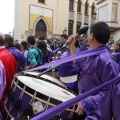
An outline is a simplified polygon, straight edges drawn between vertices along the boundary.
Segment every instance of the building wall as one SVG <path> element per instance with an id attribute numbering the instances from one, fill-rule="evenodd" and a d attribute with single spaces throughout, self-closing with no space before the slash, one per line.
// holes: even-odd
<path id="1" fill-rule="evenodd" d="M 104 21 L 110 26 L 111 32 L 111 39 L 112 37 L 115 41 L 120 39 L 120 33 L 119 35 L 120 31 L 120 1 L 118 0 L 102 0 L 100 3 L 100 0 L 98 2 L 98 7 L 97 5 L 98 9 L 98 21 Z"/>
<path id="2" fill-rule="evenodd" d="M 119 30 L 115 32 L 111 32 L 111 36 L 109 37 L 113 38 L 114 41 L 120 40 L 120 30 Z"/>
<path id="3" fill-rule="evenodd" d="M 15 20 L 14 25 L 14 31 L 13 36 L 14 34 L 14 39 L 17 40 L 18 39 L 19 40 L 20 39 L 19 35 L 20 37 L 19 26 L 20 18 L 19 13 L 19 9 L 20 5 L 19 7 L 19 1 L 17 0 L 15 0 L 15 11 L 14 22 Z"/>
<path id="4" fill-rule="evenodd" d="M 52 0 L 52 3 L 51 0 L 45 0 L 45 4 L 39 3 L 38 0 L 15 0 L 15 22 L 14 35 L 15 39 L 17 39 L 20 41 L 24 40 L 30 35 L 34 35 L 35 33 L 35 25 L 39 19 L 44 18 L 48 27 L 47 28 L 47 37 L 59 37 L 62 33 L 63 35 L 63 31 L 66 29 L 68 33 L 68 25 L 70 16 L 69 15 L 69 0 Z M 50 10 L 52 10 L 52 14 L 51 25 L 47 20 L 45 16 L 43 15 L 44 16 L 35 15 L 31 14 L 30 11 L 30 5 L 32 5 L 36 6 Z M 74 16 L 73 21 L 74 21 L 73 34 L 76 34 L 77 19 L 77 0 L 75 0 L 74 3 L 74 13 L 73 11 Z M 81 21 L 82 19 L 81 23 L 82 27 L 84 24 L 84 20 L 85 22 L 86 17 L 84 17 L 84 13 L 85 5 L 86 0 L 82 0 L 82 4 Z M 93 20 L 93 18 L 91 21 L 91 7 L 94 1 L 96 0 L 89 0 L 89 16 L 87 17 L 88 21 L 88 25 L 92 25 L 91 24 Z M 31 27 L 31 23 L 32 24 L 34 23 L 33 27 Z M 34 22 L 31 21 L 33 20 Z M 31 16 L 32 15 L 32 19 Z"/>

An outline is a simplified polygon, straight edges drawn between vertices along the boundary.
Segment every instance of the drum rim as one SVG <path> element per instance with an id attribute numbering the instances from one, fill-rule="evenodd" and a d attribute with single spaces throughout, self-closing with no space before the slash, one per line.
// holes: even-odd
<path id="1" fill-rule="evenodd" d="M 26 91 L 31 94 L 32 94 L 33 90 L 35 93 L 35 90 L 31 88 L 22 82 L 16 77 L 18 76 L 15 76 L 15 80 L 12 82 L 15 84 L 19 84 L 17 85 L 22 84 L 23 87 L 20 86 L 18 87 L 21 87 L 22 90 L 24 86 L 26 86 L 25 92 Z M 37 97 L 45 101 L 47 101 L 49 98 L 49 96 L 46 95 L 37 91 L 36 90 L 37 94 L 36 97 Z M 63 102 L 63 101 L 58 100 L 52 97 L 50 97 L 50 102 L 51 104 L 56 105 L 57 105 Z M 67 89 L 63 87 L 63 89 L 68 91 L 69 92 L 70 92 L 69 89 Z M 71 95 L 72 94 L 76 96 L 78 96 L 73 93 L 71 91 Z M 17 75 L 20 76 L 24 76 L 22 75 Z M 40 96 L 43 98 L 38 97 Z M 29 92 L 30 90 L 31 92 L 32 93 Z M 45 82 L 47 82 L 46 80 Z M 60 87 L 59 85 L 58 87 Z M 30 77 L 30 76 L 29 75 L 29 77 Z M 37 77 L 37 79 L 38 79 L 38 78 Z M 50 82 L 49 81 L 49 83 L 50 83 Z M 51 82 L 51 84 L 52 84 L 52 83 Z"/>
<path id="2" fill-rule="evenodd" d="M 66 88 L 68 87 L 63 83 L 63 82 L 56 78 L 52 76 L 47 74 L 42 74 L 45 75 L 46 75 L 53 78 L 57 80 L 62 84 L 64 85 L 63 86 L 62 85 L 59 85 L 59 84 L 53 81 L 50 82 L 50 80 L 45 78 L 40 77 L 42 76 L 42 75 L 38 77 L 37 75 L 30 74 L 26 72 L 24 72 L 23 75 L 33 77 L 42 79 L 49 80 L 49 82 L 57 85 L 61 87 L 62 86 L 62 88 L 64 86 Z M 36 72 L 38 71 L 34 71 L 32 72 Z"/>
<path id="3" fill-rule="evenodd" d="M 62 88 L 75 95 L 75 96 L 79 95 L 69 89 L 66 87 L 68 86 L 64 87 L 61 85 L 60 85 L 57 83 L 53 81 L 51 81 L 45 78 L 39 77 L 35 76 L 37 75 L 24 74 L 16 74 L 15 77 L 22 76 L 26 76 L 31 77 L 42 80 L 42 81 L 46 81 L 47 82 L 55 85 Z"/>

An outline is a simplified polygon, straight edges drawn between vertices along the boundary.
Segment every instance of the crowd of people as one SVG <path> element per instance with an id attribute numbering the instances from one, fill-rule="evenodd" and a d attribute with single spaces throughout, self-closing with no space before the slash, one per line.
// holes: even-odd
<path id="1" fill-rule="evenodd" d="M 96 50 L 102 49 L 107 51 L 107 52 L 96 55 L 82 59 L 75 60 L 61 65 L 55 70 L 57 71 L 59 76 L 57 76 L 61 81 L 65 83 L 68 88 L 69 89 L 77 94 L 81 94 L 110 80 L 118 76 L 120 69 L 120 42 L 119 40 L 115 42 L 110 40 L 110 29 L 108 25 L 104 22 L 95 22 L 90 28 L 90 35 L 86 36 L 84 34 L 76 38 L 74 35 L 70 36 L 63 34 L 60 39 L 56 38 L 53 38 L 45 40 L 44 37 L 40 37 L 30 36 L 25 40 L 20 43 L 18 40 L 14 40 L 12 36 L 8 34 L 4 34 L 0 33 L 0 110 L 2 110 L 5 98 L 7 94 L 15 74 L 24 70 L 26 70 L 60 59 L 66 58 L 75 54 L 92 49 Z M 107 87 L 102 89 L 101 91 L 94 95 L 89 97 L 78 103 L 78 106 L 76 110 L 76 113 L 81 116 L 81 120 L 112 120 L 112 118 L 119 120 L 120 115 L 119 114 L 120 109 L 118 100 L 120 100 L 119 82 L 116 82 L 116 84 L 113 84 Z M 2 114 L 1 117 L 2 120 Z M 116 97 L 117 94 L 117 99 Z"/>

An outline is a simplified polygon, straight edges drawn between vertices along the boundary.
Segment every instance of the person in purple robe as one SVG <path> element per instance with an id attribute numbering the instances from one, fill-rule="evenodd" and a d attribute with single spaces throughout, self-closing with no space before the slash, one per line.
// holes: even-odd
<path id="1" fill-rule="evenodd" d="M 79 68 L 75 66 L 74 65 L 73 61 L 69 62 L 68 62 L 59 66 L 58 69 L 58 73 L 61 81 L 66 84 L 67 88 L 71 90 L 73 92 L 77 94 L 79 94 L 78 89 L 76 86 L 78 86 L 78 82 L 79 72 Z M 69 49 L 66 53 L 65 55 L 65 53 L 59 58 L 62 59 L 68 57 L 69 60 L 69 56 L 71 56 Z M 78 53 L 80 52 L 78 48 L 79 47 L 79 43 L 76 39 L 75 46 Z"/>
<path id="2" fill-rule="evenodd" d="M 53 53 L 56 54 L 60 49 L 61 45 L 59 44 L 62 43 L 58 40 L 54 40 L 53 43 L 53 47 L 54 45 L 53 49 Z"/>
<path id="3" fill-rule="evenodd" d="M 30 67 L 28 67 L 27 59 L 25 58 L 23 53 L 14 47 L 14 41 L 13 37 L 8 34 L 5 34 L 5 46 L 10 53 L 14 56 L 18 64 L 18 72 L 23 71 L 21 70 L 26 70 Z"/>
<path id="4" fill-rule="evenodd" d="M 116 63 L 117 61 L 119 68 L 119 72 L 120 70 L 120 41 L 116 41 L 114 45 L 115 52 L 116 58 L 115 56 L 116 59 Z"/>
<path id="5" fill-rule="evenodd" d="M 61 65 L 58 67 L 58 72 L 60 79 L 67 87 L 69 89 L 73 92 L 77 94 L 79 94 L 78 91 L 78 87 L 75 86 L 78 86 L 78 80 L 77 82 L 78 78 L 78 71 L 79 73 L 78 68 L 76 68 L 73 64 L 73 62 L 68 62 L 68 63 Z"/>
<path id="6" fill-rule="evenodd" d="M 116 81 L 113 86 L 112 97 L 112 107 L 113 119 L 111 120 L 120 120 L 120 79 L 116 80 Z"/>
<path id="7" fill-rule="evenodd" d="M 88 42 L 91 48 L 92 49 L 96 50 L 100 48 L 101 48 L 107 51 L 101 54 L 85 58 L 86 59 L 81 59 L 74 61 L 75 66 L 81 69 L 80 74 L 81 72 L 78 82 L 78 87 L 79 91 L 81 94 L 91 89 L 100 85 L 105 82 L 114 78 L 119 75 L 119 70 L 117 64 L 114 59 L 110 52 L 110 50 L 104 45 L 109 41 L 110 35 L 110 29 L 108 25 L 104 22 L 95 22 L 90 28 L 90 34 L 88 38 Z M 104 88 L 100 91 L 92 96 L 89 97 L 79 102 L 76 111 L 77 114 L 83 116 L 81 115 L 86 114 L 85 120 L 112 120 L 112 102 L 111 104 L 112 98 L 112 85 L 111 85 Z M 77 54 L 77 52 L 75 46 L 75 37 L 73 36 L 71 36 L 68 41 L 68 48 L 70 49 L 71 55 Z"/>
<path id="8" fill-rule="evenodd" d="M 6 79 L 5 70 L 3 65 L 1 61 L 0 62 L 0 101 L 2 99 L 4 90 L 5 90 L 6 84 Z M 0 111 L 0 120 L 2 120 L 2 116 Z"/>
<path id="9" fill-rule="evenodd" d="M 83 38 L 81 39 L 83 39 L 81 44 L 79 48 L 79 52 L 84 51 L 89 49 L 88 41 L 86 37 L 87 36 L 83 36 Z"/>

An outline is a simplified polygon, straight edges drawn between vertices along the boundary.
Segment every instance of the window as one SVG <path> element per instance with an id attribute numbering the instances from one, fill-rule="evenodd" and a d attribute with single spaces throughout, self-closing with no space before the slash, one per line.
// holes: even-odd
<path id="1" fill-rule="evenodd" d="M 77 7 L 77 12 L 81 12 L 81 7 L 82 3 L 81 0 L 78 0 Z"/>
<path id="2" fill-rule="evenodd" d="M 95 4 L 94 1 L 92 5 L 91 15 L 93 18 L 93 14 L 95 11 Z"/>
<path id="3" fill-rule="evenodd" d="M 69 0 L 69 10 L 72 11 L 73 11 L 74 1 L 75 0 Z"/>
<path id="4" fill-rule="evenodd" d="M 45 0 L 38 0 L 38 2 L 45 3 Z"/>
<path id="5" fill-rule="evenodd" d="M 81 26 L 81 22 L 77 22 L 76 32 L 77 34 Z"/>
<path id="6" fill-rule="evenodd" d="M 68 35 L 72 35 L 73 33 L 73 21 L 69 21 L 68 30 Z"/>
<path id="7" fill-rule="evenodd" d="M 88 15 L 88 7 L 89 5 L 88 0 L 86 0 L 85 5 L 85 15 Z"/>

